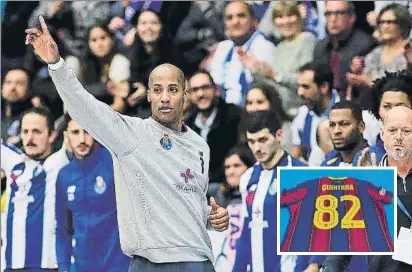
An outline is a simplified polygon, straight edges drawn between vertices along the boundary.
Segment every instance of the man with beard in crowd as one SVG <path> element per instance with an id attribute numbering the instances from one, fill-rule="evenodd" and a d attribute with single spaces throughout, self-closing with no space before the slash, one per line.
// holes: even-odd
<path id="1" fill-rule="evenodd" d="M 6 222 L 2 229 L 2 240 L 5 251 L 5 258 L 2 262 L 6 271 L 33 269 L 37 271 L 57 271 L 56 247 L 55 242 L 55 188 L 56 178 L 61 168 L 70 161 L 64 147 L 52 155 L 52 145 L 56 135 L 54 129 L 54 120 L 49 110 L 45 108 L 32 108 L 23 114 L 21 129 L 21 135 L 24 153 L 8 143 L 2 141 L 1 150 L 1 167 L 9 180 L 6 191 L 7 197 L 7 205 L 5 213 Z"/>
<path id="2" fill-rule="evenodd" d="M 353 159 L 357 152 L 368 146 L 367 142 L 363 137 L 363 132 L 365 128 L 365 124 L 362 118 L 362 111 L 359 106 L 350 101 L 345 100 L 334 105 L 331 110 L 329 116 L 329 129 L 334 147 L 334 150 L 326 154 L 325 160 L 322 164 L 322 166 L 352 166 Z"/>
<path id="3" fill-rule="evenodd" d="M 130 263 L 130 258 L 123 254 L 120 245 L 119 233 L 117 220 L 116 199 L 115 195 L 113 162 L 109 151 L 96 142 L 79 124 L 66 114 L 65 119 L 66 128 L 65 133 L 66 141 L 74 156 L 73 160 L 60 171 L 56 184 L 56 219 L 57 223 L 56 232 L 57 258 L 60 271 L 70 271 L 72 251 L 75 259 L 76 271 L 107 271 L 120 272 L 127 271 Z M 76 249 L 73 253 L 72 241 L 73 237 L 76 242 Z"/>
<path id="4" fill-rule="evenodd" d="M 197 109 L 187 121 L 187 125 L 200 135 L 208 144 L 210 148 L 210 158 L 209 175 L 210 181 L 209 193 L 214 187 L 216 192 L 219 186 L 213 186 L 221 183 L 224 179 L 224 159 L 230 149 L 236 145 L 238 134 L 238 126 L 240 119 L 241 110 L 237 105 L 226 103 L 219 95 L 219 88 L 214 82 L 208 71 L 199 71 L 190 77 L 188 81 L 191 93 L 192 100 Z"/>

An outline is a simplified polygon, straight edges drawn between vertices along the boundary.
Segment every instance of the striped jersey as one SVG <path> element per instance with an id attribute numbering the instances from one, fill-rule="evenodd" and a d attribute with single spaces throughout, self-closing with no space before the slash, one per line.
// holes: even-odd
<path id="1" fill-rule="evenodd" d="M 265 271 L 281 271 L 280 269 L 287 269 L 284 271 L 294 271 L 296 264 L 296 258 L 283 258 L 277 255 L 276 243 L 277 239 L 277 166 L 306 166 L 305 164 L 285 153 L 276 166 L 271 169 L 263 169 L 259 162 L 249 169 L 242 175 L 240 183 L 240 190 L 242 194 L 243 218 L 243 225 L 242 232 L 236 246 L 236 257 L 233 271 L 252 271 L 256 272 Z"/>
<path id="2" fill-rule="evenodd" d="M 392 203 L 392 193 L 382 188 L 378 188 L 369 182 L 348 177 L 340 178 L 325 177 L 305 182 L 292 189 L 283 190 L 280 200 L 281 208 L 287 208 L 290 214 L 290 218 L 286 232 L 281 245 L 281 252 L 393 252 L 393 242 L 389 232 L 384 205 Z"/>
<path id="3" fill-rule="evenodd" d="M 10 182 L 7 192 L 7 198 L 8 202 L 5 214 L 5 226 L 2 231 L 2 245 L 5 249 L 5 267 L 10 269 L 37 268 L 50 269 L 57 268 L 55 233 L 55 184 L 57 175 L 61 167 L 69 162 L 66 154 L 66 150 L 63 148 L 43 161 L 35 161 L 28 158 L 23 152 L 19 151 L 11 145 L 6 143 L 2 143 L 1 150 L 1 166 L 7 175 Z"/>
<path id="4" fill-rule="evenodd" d="M 321 121 L 329 116 L 329 113 L 333 105 L 340 101 L 339 93 L 335 90 L 333 90 L 331 103 L 324 113 L 320 117 L 313 111 L 308 108 L 308 106 L 304 105 L 300 107 L 297 114 L 293 120 L 291 127 L 292 139 L 292 143 L 297 146 L 304 145 L 308 149 L 309 153 L 314 148 L 318 146 L 316 138 L 316 132 L 318 125 Z"/>
<path id="5" fill-rule="evenodd" d="M 222 98 L 228 103 L 232 103 L 241 106 L 245 106 L 246 95 L 249 88 L 254 79 L 251 73 L 242 63 L 239 58 L 237 51 L 240 47 L 244 51 L 254 55 L 259 60 L 269 61 L 273 55 L 274 57 L 275 45 L 265 37 L 263 33 L 259 31 L 255 31 L 249 39 L 241 46 L 237 47 L 232 40 L 226 40 L 218 43 L 213 59 L 211 63 L 210 72 L 216 84 L 220 86 Z"/>

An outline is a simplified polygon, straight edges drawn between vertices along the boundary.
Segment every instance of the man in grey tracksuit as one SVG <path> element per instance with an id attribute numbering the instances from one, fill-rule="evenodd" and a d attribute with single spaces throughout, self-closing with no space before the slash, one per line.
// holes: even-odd
<path id="1" fill-rule="evenodd" d="M 51 77 L 69 113 L 82 127 L 112 153 L 114 167 L 119 229 L 121 245 L 125 254 L 134 258 L 128 271 L 214 271 L 212 248 L 207 232 L 208 227 L 222 232 L 227 229 L 229 218 L 226 209 L 219 207 L 212 198 L 209 207 L 205 195 L 208 185 L 209 148 L 204 140 L 182 122 L 184 101 L 187 97 L 183 73 L 176 67 L 168 64 L 160 65 L 152 71 L 149 80 L 148 100 L 152 105 L 152 117 L 146 120 L 122 115 L 97 100 L 83 88 L 73 72 L 59 55 L 58 49 L 48 30 L 43 18 L 40 16 L 42 31 L 35 29 L 27 29 L 26 44 L 32 44 L 40 58 L 48 64 Z"/>

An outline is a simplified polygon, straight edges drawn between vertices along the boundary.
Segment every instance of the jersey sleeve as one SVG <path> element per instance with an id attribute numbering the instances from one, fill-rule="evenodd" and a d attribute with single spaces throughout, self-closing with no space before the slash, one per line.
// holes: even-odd
<path id="1" fill-rule="evenodd" d="M 393 200 L 393 193 L 389 191 L 388 191 L 382 187 L 377 187 L 372 184 L 368 182 L 367 183 L 367 189 L 368 193 L 372 199 L 376 201 L 381 202 L 384 204 L 391 204 Z"/>
<path id="2" fill-rule="evenodd" d="M 243 221 L 242 232 L 236 244 L 236 255 L 233 270 L 233 272 L 241 272 L 246 271 L 249 253 L 247 252 L 250 250 L 247 242 L 250 238 L 246 236 L 251 233 L 245 231 L 248 227 L 247 225 L 249 221 L 244 218 L 248 217 L 247 206 L 246 202 L 247 188 L 248 183 L 253 171 L 253 167 L 249 169 L 241 176 L 239 188 L 242 198 L 241 216 L 243 216 Z"/>
<path id="3" fill-rule="evenodd" d="M 132 120 L 128 117 L 120 114 L 112 109 L 106 104 L 98 100 L 84 88 L 74 73 L 62 59 L 57 63 L 49 66 L 49 72 L 59 94 L 65 105 L 70 116 L 80 124 L 80 126 L 93 136 L 97 141 L 117 155 L 125 155 L 132 151 L 137 146 L 144 134 L 143 120 L 139 118 L 132 118 L 136 124 L 132 125 L 127 121 Z"/>
<path id="4" fill-rule="evenodd" d="M 6 176 L 9 176 L 14 166 L 19 163 L 23 161 L 24 157 L 24 152 L 15 146 L 9 143 L 2 141 L 1 144 L 1 169 L 5 172 Z"/>
<path id="5" fill-rule="evenodd" d="M 56 252 L 59 269 L 59 271 L 69 271 L 71 266 L 72 246 L 72 238 L 71 231 L 73 227 L 71 223 L 72 221 L 72 214 L 68 206 L 67 199 L 67 195 L 65 191 L 64 186 L 62 171 L 59 172 L 56 183 L 56 204 L 55 208 L 56 220 Z"/>
<path id="6" fill-rule="evenodd" d="M 297 202 L 302 200 L 306 197 L 308 188 L 307 187 L 307 182 L 304 182 L 306 183 L 297 186 L 291 189 L 284 189 L 282 192 L 280 199 L 280 206 L 283 207 L 287 207 Z"/>

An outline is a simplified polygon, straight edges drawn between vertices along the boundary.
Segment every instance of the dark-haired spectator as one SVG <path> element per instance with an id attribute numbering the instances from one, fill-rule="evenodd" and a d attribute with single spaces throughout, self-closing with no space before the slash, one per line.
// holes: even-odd
<path id="1" fill-rule="evenodd" d="M 299 69 L 300 73 L 298 79 L 298 95 L 304 99 L 305 105 L 301 106 L 291 125 L 292 141 L 294 147 L 291 152 L 291 155 L 298 158 L 302 157 L 306 160 L 310 160 L 310 156 L 311 150 L 318 147 L 316 140 L 316 129 L 321 119 L 328 117 L 330 110 L 334 104 L 340 101 L 340 98 L 337 92 L 333 87 L 333 82 L 334 76 L 328 65 L 319 63 L 312 62 L 304 65 Z M 308 157 L 303 157 L 303 149 L 307 150 Z"/>
<path id="2" fill-rule="evenodd" d="M 22 113 L 34 106 L 33 102 L 37 103 L 37 106 L 42 106 L 42 100 L 39 105 L 39 97 L 34 97 L 30 89 L 30 75 L 28 71 L 22 68 L 17 69 L 13 69 L 8 71 L 2 84 L 2 96 L 1 127 L 1 135 L 2 139 L 19 147 L 21 147 L 21 140 L 20 133 Z"/>
<path id="3" fill-rule="evenodd" d="M 181 67 L 181 58 L 179 53 L 168 33 L 167 28 L 161 21 L 158 13 L 151 10 L 145 10 L 138 15 L 137 24 L 137 30 L 135 40 L 130 50 L 131 70 L 131 93 L 127 100 L 129 108 L 127 112 L 130 115 L 135 115 L 139 117 L 146 118 L 150 116 L 150 105 L 146 99 L 146 91 L 148 87 L 148 80 L 150 72 L 158 65 L 165 63 L 170 63 Z"/>
<path id="4" fill-rule="evenodd" d="M 382 44 L 370 52 L 365 58 L 363 67 L 363 57 L 357 57 L 352 60 L 351 71 L 347 76 L 349 84 L 355 87 L 360 87 L 358 93 L 354 93 L 352 99 L 361 103 L 366 103 L 365 95 L 375 79 L 384 76 L 385 71 L 391 72 L 395 72 L 399 70 L 403 70 L 407 68 L 407 63 L 404 54 L 406 45 L 412 26 L 412 19 L 407 8 L 398 4 L 391 4 L 384 7 L 380 12 L 377 19 L 378 30 Z"/>
<path id="5" fill-rule="evenodd" d="M 403 71 L 395 73 L 386 72 L 384 77 L 377 79 L 372 86 L 370 94 L 371 108 L 371 112 L 377 120 L 383 121 L 388 111 L 394 107 L 401 106 L 412 108 L 412 75 L 410 71 Z M 384 144 L 380 136 L 379 132 L 376 137 L 376 144 L 369 147 L 369 160 L 372 153 L 375 154 L 377 162 L 380 162 L 386 152 L 384 148 Z M 356 155 L 353 161 L 354 166 L 358 165 L 358 161 L 361 156 L 363 151 L 359 151 Z"/>
<path id="6" fill-rule="evenodd" d="M 350 66 L 353 58 L 357 56 L 364 56 L 371 51 L 375 44 L 374 38 L 354 27 L 356 19 L 356 13 L 354 4 L 349 1 L 327 1 L 325 9 L 326 25 L 328 33 L 328 37 L 317 44 L 314 51 L 314 59 L 325 64 L 330 65 L 334 75 L 334 83 L 332 87 L 338 91 L 341 98 L 346 98 L 347 85 L 346 75 L 350 70 Z"/>
<path id="7" fill-rule="evenodd" d="M 389 5 L 394 3 L 399 4 L 407 8 L 410 14 L 412 14 L 412 2 L 408 1 L 374 1 L 374 10 L 370 11 L 366 14 L 366 19 L 368 23 L 371 27 L 375 28 L 373 35 L 375 39 L 380 40 L 380 37 L 378 29 L 376 28 L 377 24 L 377 19 L 380 12 L 385 6 Z"/>
<path id="8" fill-rule="evenodd" d="M 151 1 L 121 0 L 123 1 L 118 1 L 112 5 L 111 10 L 111 19 L 108 27 L 114 34 L 119 42 L 119 48 L 126 48 L 130 47 L 133 43 L 136 32 L 136 28 L 134 26 L 134 18 L 136 14 L 140 12 L 140 10 L 144 10 L 148 9 L 160 12 L 162 4 L 162 1 Z"/>
<path id="9" fill-rule="evenodd" d="M 225 208 L 230 205 L 239 204 L 242 202 L 241 195 L 239 190 L 240 178 L 244 172 L 248 169 L 255 163 L 255 159 L 251 151 L 247 146 L 243 145 L 239 145 L 232 148 L 227 154 L 224 160 L 225 182 L 221 184 L 217 193 L 215 197 L 216 202 L 221 206 Z"/>
<path id="10" fill-rule="evenodd" d="M 6 253 L 1 267 L 8 271 L 20 270 L 25 271 L 44 271 L 57 272 L 56 247 L 55 243 L 56 233 L 55 228 L 56 224 L 55 215 L 55 188 L 57 175 L 61 168 L 69 162 L 65 147 L 53 154 L 52 144 L 55 137 L 55 133 L 53 125 L 54 119 L 50 111 L 45 108 L 32 108 L 24 112 L 22 119 L 22 130 L 21 134 L 24 152 L 3 141 L 1 145 L 1 168 L 10 179 L 5 197 L 7 201 L 6 210 L 3 216 L 6 223 L 2 227 L 2 249 L 4 248 Z M 36 250 L 32 250 L 35 244 Z"/>
<path id="11" fill-rule="evenodd" d="M 239 128 L 239 143 L 243 144 L 247 144 L 246 134 L 246 130 L 245 125 L 247 114 L 252 112 L 266 110 L 271 110 L 275 112 L 281 123 L 282 131 L 282 141 L 281 139 L 282 147 L 289 153 L 292 146 L 292 137 L 290 131 L 291 122 L 293 118 L 287 113 L 282 104 L 282 100 L 276 88 L 272 85 L 265 82 L 260 81 L 253 84 L 250 89 L 247 93 L 245 110 L 242 113 L 242 117 L 240 121 Z"/>
<path id="12" fill-rule="evenodd" d="M 224 180 L 224 171 L 223 167 L 224 159 L 228 151 L 236 144 L 238 136 L 238 128 L 241 110 L 237 105 L 226 103 L 219 95 L 219 89 L 208 72 L 204 71 L 200 71 L 191 76 L 188 81 L 193 104 L 198 108 L 187 121 L 187 125 L 200 135 L 208 144 L 210 148 L 209 179 L 210 184 L 217 184 Z M 213 191 L 213 185 L 211 185 L 208 191 Z"/>
<path id="13" fill-rule="evenodd" d="M 209 53 L 216 44 L 225 38 L 223 18 L 224 2 L 216 1 L 194 1 L 191 6 L 188 14 L 182 22 L 177 32 L 175 40 L 186 64 L 186 69 L 188 73 L 192 73 L 199 69 L 199 66 L 202 61 Z"/>
<path id="14" fill-rule="evenodd" d="M 274 44 L 266 39 L 263 33 L 256 29 L 257 21 L 253 13 L 253 9 L 248 3 L 240 1 L 234 1 L 227 4 L 225 11 L 225 32 L 228 39 L 219 43 L 211 61 L 210 72 L 216 84 L 220 86 L 222 96 L 227 103 L 232 103 L 241 106 L 245 104 L 247 90 L 254 81 L 254 78 L 251 72 L 241 61 L 242 56 L 246 56 L 251 54 L 258 60 L 269 60 L 272 66 L 273 57 L 275 48 Z"/>
<path id="15" fill-rule="evenodd" d="M 361 108 L 351 101 L 344 100 L 339 102 L 332 107 L 328 118 L 329 120 L 329 129 L 334 149 L 332 151 L 325 155 L 325 160 L 321 166 L 351 166 L 355 156 L 358 152 L 368 146 L 367 142 L 363 137 L 363 132 L 365 128 L 365 124 L 363 120 Z"/>
<path id="16" fill-rule="evenodd" d="M 80 74 L 80 79 L 91 94 L 108 104 L 115 110 L 123 113 L 126 108 L 125 98 L 129 95 L 129 85 L 128 81 L 130 77 L 130 62 L 128 58 L 122 54 L 115 48 L 112 34 L 106 26 L 102 25 L 95 25 L 89 29 L 87 34 L 88 46 L 88 51 L 80 66 L 80 71 L 75 74 Z"/>

